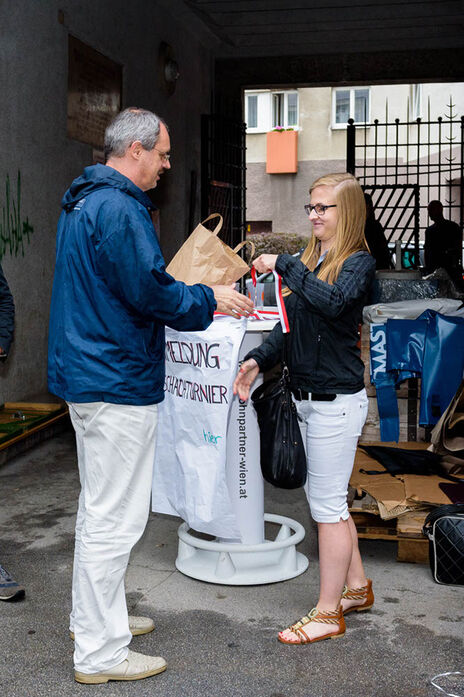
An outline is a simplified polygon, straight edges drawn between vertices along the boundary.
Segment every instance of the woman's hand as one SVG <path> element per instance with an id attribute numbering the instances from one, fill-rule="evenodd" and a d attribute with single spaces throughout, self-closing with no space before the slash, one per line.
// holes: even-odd
<path id="1" fill-rule="evenodd" d="M 237 394 L 242 401 L 246 401 L 249 398 L 250 388 L 259 372 L 259 367 L 255 359 L 251 358 L 244 362 L 241 366 L 234 382 L 233 387 L 233 395 Z"/>
<path id="2" fill-rule="evenodd" d="M 262 254 L 253 261 L 253 265 L 259 273 L 264 273 L 267 271 L 274 271 L 277 258 L 277 255 L 269 254 Z"/>
<path id="3" fill-rule="evenodd" d="M 211 286 L 217 305 L 217 311 L 235 317 L 245 316 L 246 318 L 253 310 L 253 304 L 251 300 L 244 295 L 235 290 L 235 283 L 230 286 L 224 285 Z"/>

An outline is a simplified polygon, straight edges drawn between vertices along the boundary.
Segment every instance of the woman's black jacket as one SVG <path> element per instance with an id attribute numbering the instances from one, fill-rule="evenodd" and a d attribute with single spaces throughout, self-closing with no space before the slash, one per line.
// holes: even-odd
<path id="1" fill-rule="evenodd" d="M 290 328 L 287 359 L 292 387 L 323 394 L 354 394 L 364 387 L 364 366 L 360 356 L 358 327 L 362 320 L 362 309 L 366 303 L 375 273 L 375 260 L 367 251 L 353 253 L 345 262 L 336 281 L 331 285 L 317 278 L 320 265 L 313 273 L 299 260 L 286 253 L 277 256 L 276 271 L 282 276 L 283 282 L 293 293 L 284 299 Z M 254 358 L 263 372 L 281 362 L 283 333 L 279 322 L 262 345 L 248 353 L 245 359 Z"/>

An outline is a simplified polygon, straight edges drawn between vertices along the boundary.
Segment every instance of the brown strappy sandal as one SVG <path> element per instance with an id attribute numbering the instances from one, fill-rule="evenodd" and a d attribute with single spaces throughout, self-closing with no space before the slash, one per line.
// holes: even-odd
<path id="1" fill-rule="evenodd" d="M 342 595 L 342 599 L 353 600 L 360 601 L 357 604 L 350 607 L 343 611 L 344 615 L 354 611 L 359 612 L 368 610 L 374 605 L 374 594 L 372 588 L 372 581 L 368 578 L 365 586 L 358 588 L 349 588 L 345 585 Z"/>
<path id="2" fill-rule="evenodd" d="M 314 608 L 306 615 L 293 625 L 287 628 L 299 637 L 299 641 L 293 641 L 282 636 L 282 632 L 279 633 L 278 638 L 282 643 L 294 645 L 302 645 L 310 643 L 315 643 L 322 640 L 339 638 L 345 634 L 346 629 L 341 606 L 335 611 L 318 610 L 318 608 Z M 302 628 L 311 622 L 323 623 L 330 625 L 338 624 L 339 628 L 337 632 L 329 633 L 313 639 L 309 638 Z"/>

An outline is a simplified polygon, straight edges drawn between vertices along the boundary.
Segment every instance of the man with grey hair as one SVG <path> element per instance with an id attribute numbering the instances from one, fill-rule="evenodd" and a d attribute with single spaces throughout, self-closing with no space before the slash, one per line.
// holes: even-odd
<path id="1" fill-rule="evenodd" d="M 167 667 L 164 659 L 127 650 L 132 636 L 153 631 L 154 625 L 150 618 L 128 617 L 124 587 L 124 578 L 131 549 L 143 533 L 148 518 L 157 420 L 157 406 L 164 398 L 164 325 L 180 330 L 203 330 L 211 323 L 215 309 L 227 314 L 246 315 L 253 307 L 249 300 L 228 286 L 185 285 L 168 275 L 150 215 L 154 207 L 145 192 L 156 186 L 161 175 L 170 168 L 170 139 L 166 125 L 154 113 L 133 107 L 118 114 L 105 133 L 106 165 L 88 166 L 63 197 L 63 209 L 58 226 L 56 264 L 51 307 L 49 342 L 49 390 L 67 401 L 76 437 L 81 490 L 77 517 L 70 630 L 75 642 L 74 675 L 77 682 L 93 684 L 117 680 L 135 680 L 160 673 Z"/>

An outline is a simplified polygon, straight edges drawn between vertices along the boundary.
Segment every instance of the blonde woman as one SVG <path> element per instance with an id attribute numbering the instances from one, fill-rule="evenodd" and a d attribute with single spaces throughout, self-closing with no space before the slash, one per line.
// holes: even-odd
<path id="1" fill-rule="evenodd" d="M 375 259 L 370 255 L 364 236 L 366 209 L 362 190 L 357 180 L 347 172 L 323 176 L 310 188 L 310 203 L 304 206 L 312 225 L 312 237 L 300 260 L 284 253 L 280 255 L 263 254 L 253 262 L 260 273 L 275 269 L 280 274 L 287 288 L 285 301 L 290 325 L 288 360 L 292 390 L 299 414 L 307 426 L 306 442 L 308 477 L 305 487 L 312 516 L 318 527 L 320 578 L 320 594 L 315 608 L 277 636 L 282 643 L 303 644 L 344 636 L 345 631 L 344 613 L 369 609 L 374 601 L 371 581 L 366 578 L 358 546 L 356 528 L 348 511 L 347 490 L 358 440 L 367 415 L 367 399 L 363 381 L 364 369 L 358 346 L 358 327 L 375 271 Z M 267 370 L 280 362 L 282 351 L 282 330 L 278 324 L 264 343 L 246 356 L 234 384 L 234 390 L 243 400 L 248 398 L 251 386 L 259 371 Z"/>

